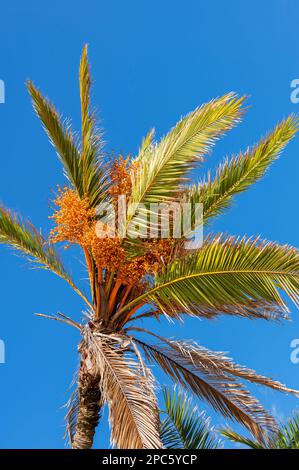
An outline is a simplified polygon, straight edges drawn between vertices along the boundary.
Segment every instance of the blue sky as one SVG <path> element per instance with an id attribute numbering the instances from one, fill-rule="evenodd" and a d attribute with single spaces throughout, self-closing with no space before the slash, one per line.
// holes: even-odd
<path id="1" fill-rule="evenodd" d="M 127 153 L 136 151 L 143 135 L 154 125 L 160 137 L 184 114 L 204 102 L 229 91 L 249 95 L 249 109 L 243 123 L 220 142 L 199 174 L 216 165 L 225 156 L 253 144 L 283 117 L 299 109 L 290 99 L 290 82 L 299 77 L 298 33 L 299 5 L 296 0 L 247 1 L 159 0 L 84 0 L 42 2 L 30 0 L 24 2 L 18 1 L 1 3 L 0 58 L 0 79 L 6 83 L 6 103 L 0 105 L 0 201 L 27 216 L 46 233 L 50 228 L 50 200 L 57 184 L 63 183 L 60 165 L 32 110 L 24 81 L 30 77 L 65 115 L 72 117 L 75 129 L 79 127 L 79 110 L 77 73 L 79 57 L 84 43 L 89 43 L 94 81 L 93 97 L 106 132 L 107 150 Z M 59 310 L 78 319 L 83 305 L 60 280 L 45 272 L 28 269 L 27 263 L 3 248 L 0 252 L 1 297 L 0 336 L 6 347 L 6 363 L 0 365 L 0 448 L 64 448 L 64 404 L 69 396 L 68 389 L 77 365 L 78 332 L 56 323 L 34 317 L 33 312 L 54 313 Z M 229 351 L 235 360 L 277 378 L 295 388 L 299 388 L 299 366 L 290 362 L 290 342 L 299 336 L 299 312 L 291 305 L 292 321 L 281 325 L 224 318 L 211 322 L 188 320 L 179 328 L 164 322 L 155 326 L 157 332 L 182 338 L 193 338 L 211 349 Z M 232 209 L 216 221 L 213 229 L 238 234 L 250 234 L 298 246 L 298 205 L 299 137 L 296 138 L 263 180 L 237 199 Z M 253 389 L 266 406 L 279 417 L 285 417 L 298 407 L 298 400 L 271 391 Z M 87 287 L 85 272 L 75 252 L 75 259 L 67 261 L 75 277 Z M 104 423 L 96 438 L 96 447 L 106 447 L 109 429 Z M 223 421 L 214 414 L 210 413 L 216 426 Z M 162 384 L 166 379 L 157 375 Z"/>

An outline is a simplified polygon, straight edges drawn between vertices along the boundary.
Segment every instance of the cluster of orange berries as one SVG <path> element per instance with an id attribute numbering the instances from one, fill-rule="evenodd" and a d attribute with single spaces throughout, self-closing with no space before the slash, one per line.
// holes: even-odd
<path id="1" fill-rule="evenodd" d="M 103 225 L 103 230 L 108 236 L 98 237 L 97 230 L 99 222 L 95 220 L 95 209 L 91 209 L 89 205 L 88 198 L 80 198 L 72 188 L 64 188 L 63 190 L 59 189 L 59 193 L 54 202 L 58 208 L 52 217 L 55 221 L 56 227 L 51 231 L 50 238 L 53 243 L 66 241 L 71 244 L 76 243 L 85 248 L 90 249 L 92 256 L 96 263 L 99 269 L 105 269 L 110 272 L 114 272 L 118 279 L 124 284 L 139 284 L 146 274 L 151 274 L 159 272 L 164 264 L 167 264 L 171 256 L 173 249 L 173 240 L 167 239 L 143 240 L 143 254 L 130 259 L 126 259 L 126 252 L 122 240 L 118 237 L 109 234 L 109 227 Z M 127 160 L 120 159 L 115 165 L 115 173 L 113 179 L 112 192 L 115 197 L 119 190 L 123 194 L 128 194 L 130 187 L 127 179 Z"/>
<path id="2" fill-rule="evenodd" d="M 125 251 L 121 243 L 121 239 L 117 237 L 111 237 L 99 238 L 96 233 L 95 228 L 91 232 L 91 236 L 89 239 L 88 244 L 91 248 L 92 255 L 97 264 L 98 268 L 101 269 L 105 268 L 109 271 L 116 272 L 120 264 L 124 261 L 125 257 Z"/>
<path id="3" fill-rule="evenodd" d="M 59 209 L 55 211 L 52 217 L 55 220 L 56 226 L 50 233 L 50 238 L 53 243 L 67 241 L 70 243 L 77 243 L 84 246 L 84 241 L 86 234 L 89 230 L 93 219 L 95 215 L 95 210 L 90 208 L 88 198 L 80 199 L 73 189 L 67 187 L 63 189 L 59 188 L 59 193 L 54 202 Z"/>
<path id="4" fill-rule="evenodd" d="M 83 247 L 90 248 L 93 256 L 97 264 L 111 271 L 116 270 L 119 265 L 123 260 L 125 255 L 124 249 L 122 248 L 120 239 L 108 237 L 100 238 L 97 236 L 95 216 L 95 210 L 89 208 L 89 203 L 87 198 L 80 199 L 74 190 L 70 188 L 59 189 L 59 194 L 54 202 L 58 208 L 52 217 L 55 220 L 56 226 L 50 233 L 50 240 L 54 243 L 66 241 L 71 244 L 76 243 Z"/>
<path id="5" fill-rule="evenodd" d="M 111 188 L 110 186 L 109 192 L 114 201 L 117 201 L 119 195 L 124 195 L 128 198 L 130 196 L 132 187 L 129 164 L 129 157 L 125 159 L 120 155 L 119 158 L 115 160 L 112 166 L 110 174 L 111 184 Z"/>
<path id="6" fill-rule="evenodd" d="M 135 284 L 147 274 L 154 274 L 159 272 L 163 266 L 167 264 L 173 251 L 173 240 L 165 239 L 154 239 L 156 240 L 144 241 L 145 254 L 136 257 L 131 260 L 120 265 L 118 273 L 118 278 L 125 284 Z"/>

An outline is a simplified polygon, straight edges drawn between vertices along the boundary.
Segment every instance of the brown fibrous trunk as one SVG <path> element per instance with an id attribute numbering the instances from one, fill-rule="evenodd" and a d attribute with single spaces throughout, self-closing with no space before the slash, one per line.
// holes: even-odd
<path id="1" fill-rule="evenodd" d="M 88 449 L 92 447 L 95 433 L 99 420 L 101 405 L 101 393 L 99 387 L 100 378 L 93 375 L 88 371 L 86 361 L 82 358 L 78 376 L 78 406 L 76 428 L 74 435 L 71 441 L 71 447 L 74 449 Z"/>

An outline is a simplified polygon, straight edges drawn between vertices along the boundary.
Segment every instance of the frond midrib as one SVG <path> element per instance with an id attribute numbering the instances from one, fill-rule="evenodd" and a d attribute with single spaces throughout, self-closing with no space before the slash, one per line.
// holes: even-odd
<path id="1" fill-rule="evenodd" d="M 138 297 L 129 303 L 120 310 L 119 313 L 123 312 L 130 308 L 142 300 L 145 299 L 161 289 L 185 280 L 200 277 L 220 275 L 231 274 L 250 274 L 257 275 L 270 274 L 275 276 L 294 277 L 299 278 L 299 273 L 295 272 L 290 272 L 280 271 L 249 269 L 248 270 L 244 269 L 243 270 L 237 269 L 239 270 L 225 270 L 206 272 L 195 273 L 179 277 L 155 287 L 154 288 Z"/>

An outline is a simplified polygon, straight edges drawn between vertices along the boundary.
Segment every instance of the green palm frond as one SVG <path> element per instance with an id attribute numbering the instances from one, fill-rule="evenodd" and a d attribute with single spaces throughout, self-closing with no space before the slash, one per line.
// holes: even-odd
<path id="1" fill-rule="evenodd" d="M 252 439 L 241 435 L 235 432 L 230 428 L 226 428 L 221 430 L 221 434 L 226 437 L 233 442 L 244 445 L 250 448 L 255 449 L 260 449 L 264 448 L 269 449 L 299 449 L 299 414 L 295 414 L 284 424 L 280 424 L 279 429 L 276 436 L 270 443 L 266 444 L 261 444 Z"/>
<path id="2" fill-rule="evenodd" d="M 85 45 L 82 52 L 79 68 L 79 81 L 80 91 L 81 113 L 81 121 L 82 143 L 82 160 L 84 160 L 85 155 L 85 151 L 89 144 L 92 132 L 94 125 L 94 121 L 93 117 L 90 112 L 90 91 L 91 85 L 90 66 L 88 62 L 88 49 L 87 45 Z"/>
<path id="3" fill-rule="evenodd" d="M 6 209 L 0 206 L 0 243 L 10 246 L 21 253 L 37 266 L 51 271 L 66 281 L 87 304 L 90 305 L 87 299 L 75 285 L 72 279 L 63 266 L 59 256 L 51 244 L 46 241 L 40 232 L 37 231 L 31 223 L 18 220 L 17 216 Z"/>
<path id="4" fill-rule="evenodd" d="M 87 54 L 88 50 L 87 44 L 84 46 L 82 54 L 79 69 L 80 100 L 81 104 L 81 139 L 82 173 L 84 194 L 88 196 L 92 207 L 95 207 L 107 197 L 107 178 L 104 170 L 102 150 L 104 144 L 102 131 L 96 127 L 95 112 L 91 110 L 90 101 L 90 94 L 91 82 L 90 67 Z"/>
<path id="5" fill-rule="evenodd" d="M 95 207 L 107 197 L 107 178 L 103 166 L 103 160 L 101 152 L 103 145 L 102 132 L 96 128 L 94 116 L 90 111 L 89 93 L 91 83 L 87 58 L 87 47 L 84 47 L 79 72 L 80 92 L 82 120 L 82 137 L 81 150 L 80 152 L 79 144 L 73 133 L 69 122 L 62 119 L 59 115 L 55 108 L 29 80 L 27 86 L 32 99 L 34 108 L 43 125 L 44 128 L 64 167 L 66 177 L 74 187 L 80 197 L 88 196 L 91 207 Z"/>
<path id="6" fill-rule="evenodd" d="M 176 388 L 172 391 L 168 388 L 163 390 L 164 407 L 161 411 L 161 416 L 167 415 L 161 422 L 160 432 L 162 441 L 165 447 L 171 449 L 175 448 L 182 449 L 215 449 L 221 447 L 221 441 L 216 438 L 210 426 L 209 420 L 205 416 L 203 412 L 199 412 L 198 408 L 193 404 L 191 396 L 188 398 L 187 394 Z"/>
<path id="7" fill-rule="evenodd" d="M 143 158 L 146 158 L 145 155 L 146 152 L 151 150 L 152 149 L 153 141 L 155 133 L 155 129 L 153 127 L 145 136 L 142 140 L 141 146 L 140 147 L 137 158 L 132 161 L 135 163 L 139 162 L 137 161 Z"/>
<path id="8" fill-rule="evenodd" d="M 284 449 L 299 449 L 299 414 L 296 413 L 284 424 L 280 426 L 278 434 L 278 438 L 276 442 L 277 448 Z"/>
<path id="9" fill-rule="evenodd" d="M 241 444 L 246 446 L 252 449 L 266 449 L 269 447 L 265 444 L 263 444 L 256 441 L 247 437 L 237 433 L 230 428 L 226 428 L 221 430 L 221 434 L 225 437 L 227 438 L 231 441 L 237 444 Z"/>
<path id="10" fill-rule="evenodd" d="M 33 106 L 42 123 L 44 128 L 64 167 L 65 174 L 67 178 L 77 191 L 80 197 L 83 197 L 84 193 L 82 174 L 82 165 L 80 153 L 78 149 L 74 135 L 68 122 L 62 120 L 55 108 L 48 99 L 44 98 L 39 90 L 35 87 L 31 81 L 27 81 L 27 86 L 33 102 Z"/>
<path id="11" fill-rule="evenodd" d="M 288 310 L 280 295 L 279 290 L 284 291 L 294 303 L 298 306 L 299 294 L 299 257 L 298 250 L 292 247 L 256 239 L 249 239 L 227 238 L 220 236 L 213 239 L 209 239 L 196 252 L 175 261 L 166 267 L 163 273 L 156 278 L 154 287 L 128 304 L 123 309 L 128 309 L 142 300 L 155 303 L 166 313 L 172 312 L 175 316 L 178 311 L 186 312 L 192 315 L 203 315 L 206 309 L 211 314 L 227 313 L 252 316 L 254 312 L 254 302 L 258 302 L 256 306 L 260 309 L 259 301 L 268 303 L 279 312 Z"/>
<path id="12" fill-rule="evenodd" d="M 236 421 L 245 426 L 260 442 L 264 442 L 266 435 L 271 435 L 277 428 L 275 421 L 264 409 L 261 405 L 249 392 L 245 387 L 232 376 L 224 372 L 220 373 L 214 368 L 208 367 L 199 363 L 194 363 L 193 359 L 183 347 L 175 347 L 168 341 L 163 338 L 163 342 L 154 344 L 150 344 L 138 338 L 134 337 L 134 341 L 142 347 L 148 360 L 158 364 L 161 368 L 175 383 L 179 383 L 186 391 L 191 391 L 199 398 L 205 401 L 219 413 L 225 417 Z"/>
<path id="13" fill-rule="evenodd" d="M 204 181 L 187 189 L 183 195 L 184 200 L 192 204 L 193 210 L 196 203 L 203 203 L 203 209 L 204 223 L 208 219 L 221 213 L 231 204 L 234 195 L 244 191 L 257 181 L 264 175 L 268 168 L 279 155 L 298 130 L 299 122 L 297 117 L 291 115 L 285 120 L 279 123 L 272 132 L 251 149 L 232 158 L 227 158 L 218 168 L 214 179 L 209 175 Z"/>
<path id="14" fill-rule="evenodd" d="M 172 201 L 178 195 L 179 184 L 183 182 L 188 172 L 193 169 L 196 162 L 203 160 L 203 156 L 209 152 L 216 140 L 235 125 L 240 119 L 243 112 L 242 105 L 245 98 L 238 98 L 233 94 L 229 94 L 203 105 L 183 118 L 158 144 L 153 144 L 150 139 L 145 152 L 143 144 L 139 157 L 135 161 L 134 169 L 131 174 L 132 180 L 132 191 L 130 203 L 136 205 Z M 136 215 L 135 223 L 143 222 L 143 217 Z M 134 214 L 130 213 L 131 219 Z"/>

